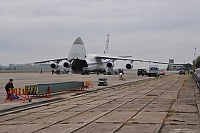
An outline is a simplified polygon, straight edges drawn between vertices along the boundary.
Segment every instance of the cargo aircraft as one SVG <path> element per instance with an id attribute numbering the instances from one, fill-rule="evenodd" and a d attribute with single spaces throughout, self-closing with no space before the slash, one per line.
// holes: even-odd
<path id="1" fill-rule="evenodd" d="M 132 69 L 133 67 L 133 63 L 134 61 L 145 62 L 163 64 L 168 64 L 168 63 L 153 61 L 148 60 L 132 59 L 131 56 L 111 56 L 109 53 L 109 35 L 107 35 L 107 39 L 104 52 L 101 54 L 87 54 L 86 51 L 84 44 L 81 38 L 79 37 L 75 40 L 69 52 L 68 57 L 41 61 L 35 62 L 33 63 L 36 64 L 41 63 L 54 62 L 50 64 L 50 65 L 52 69 L 56 69 L 59 67 L 59 63 L 62 61 L 66 61 L 62 65 L 66 68 L 71 68 L 73 72 L 81 72 L 85 69 L 89 70 L 91 72 L 97 72 L 97 71 L 101 72 L 106 70 L 106 68 L 113 68 L 114 66 L 114 62 L 117 60 L 121 60 L 128 61 L 130 62 L 125 65 L 126 69 Z"/>

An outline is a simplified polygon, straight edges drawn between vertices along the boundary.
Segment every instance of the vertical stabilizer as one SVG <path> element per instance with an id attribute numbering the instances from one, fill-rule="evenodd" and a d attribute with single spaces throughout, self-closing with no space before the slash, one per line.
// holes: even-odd
<path id="1" fill-rule="evenodd" d="M 106 46 L 105 44 L 104 54 L 109 54 L 109 35 L 108 33 L 107 37 Z"/>
<path id="2" fill-rule="evenodd" d="M 79 36 L 74 42 L 71 48 L 69 53 L 68 58 L 69 62 L 71 60 L 77 59 L 81 60 L 85 60 L 86 56 L 86 52 L 83 41 L 82 40 Z"/>

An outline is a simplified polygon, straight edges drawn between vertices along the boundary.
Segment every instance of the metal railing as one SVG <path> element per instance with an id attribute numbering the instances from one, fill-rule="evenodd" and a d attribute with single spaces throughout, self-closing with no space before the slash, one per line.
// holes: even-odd
<path id="1" fill-rule="evenodd" d="M 194 72 L 193 76 L 194 80 L 196 83 L 200 93 L 200 71 L 195 71 L 197 72 Z"/>

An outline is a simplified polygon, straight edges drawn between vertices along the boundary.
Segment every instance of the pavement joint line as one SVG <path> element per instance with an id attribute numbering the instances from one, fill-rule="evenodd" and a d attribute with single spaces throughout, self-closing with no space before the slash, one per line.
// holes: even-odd
<path id="1" fill-rule="evenodd" d="M 110 113 L 111 112 L 112 112 L 117 109 L 135 100 L 137 97 L 132 100 L 125 103 L 118 107 L 111 110 L 105 114 L 94 120 L 89 123 L 88 123 L 85 125 L 71 132 L 73 133 L 85 127 L 95 121 Z M 125 123 L 137 114 L 144 108 L 153 101 L 155 100 L 154 98 L 151 102 L 150 100 L 149 103 L 144 107 L 140 110 L 138 112 L 125 122 L 123 123 Z M 121 124 L 123 125 L 119 127 L 115 132 L 114 130 L 114 133 L 119 130 L 120 130 L 121 127 L 123 127 L 124 124 Z M 152 91 L 156 89 L 162 85 L 159 86 L 152 90 Z M 113 99 L 112 101 L 116 100 L 117 99 Z M 148 92 L 144 94 L 150 93 Z M 145 89 L 144 87 L 142 90 Z M 138 91 L 140 91 L 139 89 Z M 108 101 L 107 103 L 109 103 Z M 105 102 L 104 104 L 106 104 Z M 96 106 L 95 108 L 97 108 Z"/>
<path id="2" fill-rule="evenodd" d="M 124 104 L 126 104 L 130 102 L 129 100 L 127 103 Z M 128 87 L 130 86 L 125 86 Z M 135 93 L 137 92 L 132 92 Z M 113 89 L 112 87 L 111 89 Z M 95 99 L 94 101 L 96 101 Z M 106 104 L 105 102 L 104 104 Z M 100 104 L 99 106 L 101 106 Z M 94 108 L 96 108 L 95 106 Z M 113 110 L 115 110 L 114 108 Z M 86 111 L 88 111 L 87 109 Z M 120 87 L 120 86 L 119 85 L 119 87 Z M 158 87 L 159 87 L 159 86 L 158 85 Z M 74 99 L 75 99 L 75 98 L 74 97 Z M 112 101 L 113 101 L 113 100 L 112 99 Z M 110 101 L 109 100 L 109 102 L 110 102 Z M 90 102 L 89 101 L 89 103 L 90 103 Z M 103 105 L 103 104 L 102 103 L 102 105 Z M 122 104 L 122 106 L 123 106 L 123 105 Z M 97 105 L 97 107 L 98 107 L 98 106 Z M 89 108 L 89 110 L 90 110 L 90 109 Z M 112 111 L 111 110 L 111 112 L 112 112 Z"/>
<path id="3" fill-rule="evenodd" d="M 187 81 L 185 78 L 184 82 L 183 82 L 181 87 L 178 93 L 177 98 L 173 100 L 173 101 L 169 109 L 171 109 L 171 108 L 173 105 L 175 101 L 175 100 L 179 98 L 180 93 L 183 88 L 183 87 Z M 158 132 L 158 133 L 162 131 L 165 121 L 163 121 L 161 127 Z M 165 118 L 166 118 L 170 115 L 169 112 L 168 112 Z M 185 124 L 188 125 L 198 125 L 196 124 Z M 193 112 L 185 112 L 186 113 L 195 113 Z M 183 112 L 181 112 L 181 113 L 185 113 Z M 193 88 L 194 90 L 194 85 Z M 198 106 L 197 109 L 198 111 Z M 183 122 L 182 120 L 181 122 Z M 187 78 L 188 78 L 188 77 L 187 76 Z M 177 79 L 177 81 L 178 81 L 178 80 Z M 195 95 L 195 97 L 196 97 L 196 96 Z M 197 105 L 197 104 L 196 103 L 196 105 Z M 199 115 L 198 116 L 199 118 Z M 185 121 L 184 120 L 184 122 L 185 122 Z"/>
<path id="4" fill-rule="evenodd" d="M 117 99 L 113 99 L 113 100 L 107 102 L 97 106 L 93 108 L 91 108 L 82 112 L 79 113 L 66 119 L 62 120 L 47 126 L 43 128 L 37 130 L 32 133 L 34 133 L 40 131 L 49 127 L 57 124 L 68 119 L 72 118 L 81 114 L 88 111 L 99 107 L 100 106 L 101 106 Z M 72 133 L 77 131 L 85 127 L 95 121 L 99 119 L 113 111 L 127 104 L 132 101 L 134 101 L 132 100 L 130 101 L 129 101 L 125 103 L 120 106 L 109 111 L 103 115 L 90 122 L 79 128 L 73 131 L 72 132 Z M 119 87 L 124 84 L 119 84 L 121 85 L 116 85 L 114 86 Z M 109 88 L 112 89 L 112 87 Z M 93 100 L 96 101 L 98 100 Z M 131 84 L 130 82 L 129 84 Z M 88 103 L 90 103 L 89 101 Z"/>
<path id="5" fill-rule="evenodd" d="M 39 107 L 48 105 L 49 104 L 53 103 L 55 102 L 49 102 L 47 101 L 49 100 L 45 100 L 40 102 L 24 105 L 15 107 L 3 110 L 0 111 L 0 112 L 4 112 L 2 113 L 0 113 L 0 117 L 1 116 L 14 113 L 17 112 L 31 109 Z M 111 87 L 117 87 L 121 85 L 125 85 L 124 84 L 121 84 L 117 85 L 111 86 L 107 88 L 106 87 L 102 89 L 99 89 L 86 92 L 82 92 L 84 93 L 82 94 L 89 93 L 102 91 L 106 89 L 108 90 L 113 88 Z M 76 97 L 76 95 L 72 98 L 69 99 L 74 99 L 81 96 L 83 95 L 78 96 L 80 95 L 77 95 Z M 144 79 L 142 80 L 138 80 L 139 81 L 143 81 L 143 80 L 145 81 L 147 80 L 148 82 L 149 79 Z M 129 82 L 125 84 L 130 84 L 138 81 L 133 81 L 135 82 Z M 62 100 L 61 101 L 57 101 L 54 103 L 60 102 L 64 101 Z M 39 103 L 44 103 L 42 102 L 48 102 L 48 103 L 41 104 Z M 14 109 L 18 109 L 19 110 L 14 110 Z M 55 99 L 52 99 L 49 101 L 53 100 Z M 52 94 L 55 95 L 55 93 Z M 19 109 L 22 108 L 24 109 Z M 38 105 L 39 104 L 41 105 Z M 37 106 L 34 106 L 35 105 Z M 13 111 L 10 111 L 11 110 Z"/>
<path id="6" fill-rule="evenodd" d="M 97 120 L 103 117 L 117 109 L 129 103 L 131 101 L 129 101 L 125 103 L 120 106 L 117 107 L 109 111 L 103 115 L 97 118 L 83 126 L 71 132 L 72 133 L 73 133 L 83 128 Z M 111 101 L 117 100 L 115 99 Z M 104 104 L 106 104 L 105 102 Z M 108 103 L 109 103 L 109 102 L 108 101 Z M 102 105 L 103 105 L 103 104 L 102 103 Z M 100 106 L 101 106 L 101 105 L 100 104 Z M 95 106 L 95 108 L 96 108 L 96 107 Z"/>
<path id="7" fill-rule="evenodd" d="M 35 108 L 44 106 L 48 105 L 52 103 L 56 103 L 64 101 L 68 100 L 67 99 L 63 99 L 55 102 L 53 102 L 55 101 L 42 104 L 38 104 L 42 102 L 48 102 L 46 101 L 42 101 L 38 103 L 31 104 L 27 105 L 25 105 L 29 107 L 21 109 L 20 109 L 7 112 L 0 114 L 0 116 L 1 116 L 14 113 L 21 111 L 27 110 Z M 124 84 L 119 84 L 121 85 L 115 85 L 115 87 L 119 87 Z M 78 97 L 82 97 L 80 96 L 75 97 L 77 96 L 73 97 L 75 98 L 71 98 L 69 99 L 74 99 Z M 130 83 L 125 83 L 129 85 L 133 82 L 128 82 Z M 108 87 L 110 88 L 106 90 L 112 89 L 112 85 L 111 87 Z M 18 108 L 22 107 L 20 108 L 25 107 L 23 106 L 18 107 L 16 108 Z M 30 106 L 33 105 L 36 104 L 36 106 Z M 50 101 L 54 100 L 55 99 L 51 99 Z M 110 100 L 108 103 L 111 102 Z M 96 101 L 98 100 L 93 100 Z M 146 84 L 148 84 L 147 82 Z M 91 102 L 93 102 L 92 100 Z M 89 101 L 88 103 L 90 103 Z M 106 104 L 105 102 L 104 104 Z M 100 104 L 99 106 L 101 106 Z M 88 111 L 87 109 L 86 111 Z"/>
<path id="8" fill-rule="evenodd" d="M 60 102 L 65 100 L 61 98 L 55 98 L 57 99 L 52 99 L 48 101 L 50 102 L 46 101 L 43 101 L 31 104 L 24 105 L 22 106 L 14 107 L 10 109 L 2 110 L 0 112 L 4 112 L 0 114 L 0 116 L 3 116 L 9 114 L 15 113 L 21 111 L 27 110 L 39 107 L 48 105 L 52 103 L 55 103 Z M 13 110 L 13 109 L 17 109 L 18 110 Z M 52 101 L 55 100 L 57 101 Z M 49 103 L 46 103 L 47 102 Z M 10 110 L 12 111 L 9 111 Z"/>
<path id="9" fill-rule="evenodd" d="M 124 125 L 123 123 L 119 128 L 114 131 L 114 133 L 118 132 L 125 124 L 126 126 L 126 122 L 127 124 L 129 120 L 130 120 L 140 112 L 146 107 L 153 101 L 158 98 L 155 98 L 153 99 L 146 104 L 147 105 L 142 108 L 129 119 L 125 122 L 124 121 Z M 172 85 L 171 84 L 169 88 L 168 86 L 168 89 L 163 92 L 163 93 L 171 88 L 176 82 L 175 81 Z M 161 86 L 163 85 L 163 84 L 161 85 L 156 87 L 156 88 L 150 91 L 151 92 L 154 90 L 155 90 Z M 158 130 L 160 130 L 163 124 L 161 124 L 160 129 Z M 144 94 L 150 93 L 148 92 Z M 165 84 L 167 83 L 163 83 Z M 149 124 L 148 122 L 147 124 Z M 170 81 L 169 80 L 169 82 L 170 82 Z M 160 95 L 161 95 L 161 94 L 160 93 Z M 165 115 L 165 117 L 166 117 L 166 116 Z"/>
<path id="10" fill-rule="evenodd" d="M 64 121 L 79 115 L 84 113 L 93 109 L 98 108 L 98 107 L 108 103 L 112 101 L 108 101 L 108 102 L 101 104 L 93 108 L 91 108 L 82 112 L 79 113 L 66 119 L 62 120 L 47 126 L 43 128 L 37 130 L 32 133 L 34 133 L 42 130 L 49 127 L 57 124 Z M 119 108 L 124 105 L 128 103 L 128 102 L 124 104 L 110 111 L 109 111 L 103 115 L 88 123 L 81 127 L 76 130 L 72 131 L 72 133 L 81 129 L 82 128 L 83 128 L 88 125 L 102 117 L 108 114 L 118 108 Z M 113 101 L 116 99 L 111 100 Z M 89 101 L 88 103 L 90 103 Z M 68 108 L 67 110 L 69 110 Z"/>
<path id="11" fill-rule="evenodd" d="M 89 93 L 98 92 L 99 90 L 102 91 L 108 89 L 112 89 L 113 87 L 126 86 L 124 85 L 136 84 L 134 83 L 138 84 L 139 83 L 140 85 L 141 82 L 148 81 L 146 82 L 150 81 L 155 80 L 159 78 L 164 78 L 162 77 L 156 77 L 156 78 L 142 79 L 135 81 L 121 84 L 111 86 L 97 89 L 98 90 L 91 90 L 86 92 L 78 93 L 71 96 L 76 96 L 77 95 Z M 166 75 L 165 77 L 169 76 L 170 75 Z"/>
<path id="12" fill-rule="evenodd" d="M 161 132 L 161 131 L 163 128 L 165 121 L 163 119 L 163 122 L 162 122 L 160 127 L 158 131 L 158 133 Z M 178 80 L 177 78 L 175 82 L 174 80 L 174 83 L 166 90 L 165 91 L 165 92 L 175 85 L 178 81 Z M 176 99 L 173 99 L 173 100 L 168 110 L 171 109 L 171 108 L 173 105 Z M 167 113 L 164 119 L 167 118 L 168 114 L 169 113 Z M 164 93 L 164 92 L 163 91 L 163 93 Z"/>

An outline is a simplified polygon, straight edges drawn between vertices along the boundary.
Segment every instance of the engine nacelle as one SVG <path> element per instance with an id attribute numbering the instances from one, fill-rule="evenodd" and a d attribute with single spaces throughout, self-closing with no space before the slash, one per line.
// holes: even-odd
<path id="1" fill-rule="evenodd" d="M 132 69 L 133 67 L 133 65 L 131 64 L 126 64 L 126 68 L 128 69 Z"/>
<path id="2" fill-rule="evenodd" d="M 108 62 L 107 65 L 107 67 L 112 68 L 110 67 L 114 67 L 114 63 L 112 62 Z"/>
<path id="3" fill-rule="evenodd" d="M 66 68 L 70 68 L 71 67 L 71 63 L 70 62 L 66 62 L 62 65 Z"/>
<path id="4" fill-rule="evenodd" d="M 52 67 L 50 68 L 56 69 L 60 66 L 57 64 L 52 63 L 50 66 Z"/>

